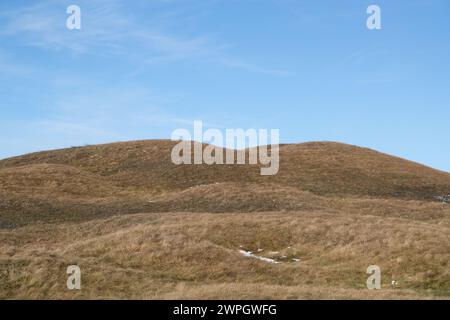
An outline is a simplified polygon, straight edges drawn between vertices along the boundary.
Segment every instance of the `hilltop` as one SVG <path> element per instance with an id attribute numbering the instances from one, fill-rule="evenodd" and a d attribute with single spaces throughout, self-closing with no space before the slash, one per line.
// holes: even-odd
<path id="1" fill-rule="evenodd" d="M 364 148 L 332 142 L 321 142 L 285 145 L 280 146 L 280 172 L 274 176 L 260 176 L 259 165 L 175 165 L 171 162 L 170 154 L 175 142 L 162 140 L 149 140 L 82 147 L 35 153 L 0 161 L 0 195 L 3 201 L 0 225 L 21 225 L 30 221 L 82 220 L 95 217 L 129 213 L 181 211 L 198 212 L 227 212 L 264 211 L 329 207 L 333 199 L 383 199 L 436 202 L 436 197 L 450 194 L 450 174 L 432 169 L 422 165 Z"/>

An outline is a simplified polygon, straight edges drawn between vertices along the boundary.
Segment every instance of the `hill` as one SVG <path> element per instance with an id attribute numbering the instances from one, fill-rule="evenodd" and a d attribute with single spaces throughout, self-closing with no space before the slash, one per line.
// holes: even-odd
<path id="1" fill-rule="evenodd" d="M 149 140 L 91 146 L 35 153 L 0 161 L 0 298 L 84 298 L 119 298 L 154 299 L 179 298 L 278 299 L 341 298 L 387 299 L 398 298 L 431 299 L 450 298 L 450 206 L 436 197 L 450 194 L 450 174 L 365 148 L 330 142 L 280 145 L 280 172 L 274 176 L 260 176 L 260 165 L 173 165 L 169 157 L 175 142 Z M 382 291 L 370 291 L 365 288 L 366 268 L 373 263 L 382 268 Z M 66 267 L 72 264 L 80 265 L 83 277 L 81 291 L 68 291 L 66 287 Z M 264 260 L 242 254 L 245 250 Z"/>
<path id="2" fill-rule="evenodd" d="M 284 145 L 280 146 L 280 172 L 271 178 L 259 175 L 259 166 L 195 165 L 176 166 L 170 160 L 170 152 L 175 143 L 170 141 L 154 141 L 150 140 L 66 149 L 62 150 L 36 153 L 0 161 L 0 169 L 13 168 L 40 164 L 69 166 L 77 170 L 81 170 L 88 174 L 107 179 L 115 185 L 158 191 L 172 191 L 200 185 L 225 182 L 236 182 L 275 183 L 300 189 L 322 195 L 347 195 L 393 197 L 432 200 L 433 196 L 450 191 L 450 174 L 438 171 L 412 162 L 364 148 L 338 143 L 324 142 Z"/>
<path id="3" fill-rule="evenodd" d="M 285 210 L 327 207 L 335 199 L 396 199 L 435 202 L 437 196 L 450 194 L 450 175 L 412 162 L 367 149 L 338 143 L 321 142 L 292 145 L 281 145 L 280 150 L 280 172 L 274 176 L 260 176 L 259 165 L 174 165 L 169 158 L 174 142 L 149 140 L 101 145 L 35 153 L 0 161 L 0 193 L 3 213 L 0 219 L 0 226 L 13 226 L 35 221 L 81 220 L 124 213 L 180 211 L 199 212 L 232 212 Z"/>

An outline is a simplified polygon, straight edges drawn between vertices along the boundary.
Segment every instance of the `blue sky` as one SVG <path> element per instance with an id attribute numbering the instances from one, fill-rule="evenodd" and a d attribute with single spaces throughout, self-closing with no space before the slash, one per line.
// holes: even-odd
<path id="1" fill-rule="evenodd" d="M 320 140 L 337 141 L 369 147 L 450 172 L 450 2 L 446 0 L 373 1 L 357 0 L 326 1 L 262 0 L 54 0 L 32 1 L 1 0 L 0 8 L 0 158 L 41 150 L 100 143 L 140 139 L 169 138 L 175 128 L 192 129 L 193 120 L 201 120 L 212 128 L 279 128 L 282 142 L 289 143 Z M 380 5 L 382 12 L 382 30 L 371 30 L 366 27 L 367 7 L 372 4 Z M 66 8 L 73 3 L 81 8 L 82 30 L 66 29 Z"/>

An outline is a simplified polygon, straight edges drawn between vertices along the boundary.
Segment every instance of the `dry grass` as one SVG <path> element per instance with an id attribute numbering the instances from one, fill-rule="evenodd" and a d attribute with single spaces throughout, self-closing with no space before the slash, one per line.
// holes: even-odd
<path id="1" fill-rule="evenodd" d="M 316 212 L 287 212 L 280 213 L 203 214 L 199 213 L 136 214 L 80 223 L 51 225 L 43 224 L 0 232 L 2 277 L 0 281 L 2 298 L 135 298 L 139 299 L 158 298 L 237 298 L 241 299 L 278 298 L 283 299 L 316 298 L 450 298 L 449 228 L 435 223 L 417 222 L 404 219 Z M 366 267 L 377 263 L 382 269 L 383 290 L 373 293 L 365 289 Z M 65 269 L 69 264 L 78 264 L 82 269 L 82 290 L 78 292 L 68 291 L 65 287 L 66 276 Z M 255 252 L 261 248 L 260 255 L 274 258 L 282 263 L 274 265 L 242 256 L 238 250 L 242 247 Z M 398 281 L 396 287 L 390 285 L 392 280 Z M 298 257 L 299 262 L 291 260 Z"/>
<path id="2" fill-rule="evenodd" d="M 435 200 L 436 195 L 450 194 L 450 175 L 403 160 L 361 148 L 332 143 L 318 143 L 281 146 L 281 171 L 276 177 L 260 177 L 258 166 L 173 166 L 168 158 L 173 143 L 166 141 L 141 141 L 46 152 L 0 161 L 0 298 L 55 299 L 65 298 L 212 299 L 450 299 L 450 207 Z M 66 289 L 66 266 L 77 263 L 82 269 L 82 290 L 73 292 Z M 365 288 L 366 268 L 374 263 L 382 268 L 382 290 L 374 292 Z M 242 256 L 238 251 L 241 247 L 282 263 L 272 264 Z"/>

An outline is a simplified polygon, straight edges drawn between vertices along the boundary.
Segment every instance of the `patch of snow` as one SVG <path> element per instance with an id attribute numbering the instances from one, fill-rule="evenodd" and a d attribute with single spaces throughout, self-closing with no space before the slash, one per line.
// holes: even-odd
<path id="1" fill-rule="evenodd" d="M 442 196 L 436 196 L 434 197 L 435 199 L 444 203 L 450 203 L 450 195 L 444 195 Z"/>
<path id="2" fill-rule="evenodd" d="M 260 256 L 255 255 L 251 252 L 249 251 L 239 250 L 239 251 L 242 255 L 246 257 L 258 259 L 265 262 L 273 264 L 278 264 L 281 262 L 276 261 L 276 260 Z"/>
<path id="3" fill-rule="evenodd" d="M 299 262 L 301 260 L 297 258 L 293 258 L 292 260 L 296 262 Z"/>

